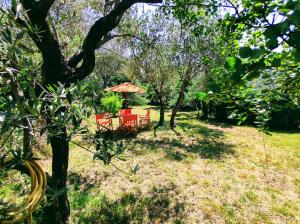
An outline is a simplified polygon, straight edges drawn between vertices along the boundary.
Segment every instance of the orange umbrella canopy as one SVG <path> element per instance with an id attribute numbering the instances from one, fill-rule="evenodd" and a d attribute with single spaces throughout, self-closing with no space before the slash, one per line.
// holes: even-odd
<path id="1" fill-rule="evenodd" d="M 137 86 L 131 84 L 127 82 L 125 83 L 123 83 L 119 85 L 115 86 L 105 89 L 106 91 L 113 92 L 130 92 L 143 93 L 144 91 L 144 90 Z"/>

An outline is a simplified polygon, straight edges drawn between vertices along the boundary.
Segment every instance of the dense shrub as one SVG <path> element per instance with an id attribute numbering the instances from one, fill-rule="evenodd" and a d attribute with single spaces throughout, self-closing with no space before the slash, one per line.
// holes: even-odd
<path id="1" fill-rule="evenodd" d="M 121 108 L 122 108 L 122 104 L 124 100 L 119 95 L 112 93 L 108 93 L 110 94 L 106 94 L 101 100 L 101 103 L 103 111 L 106 112 L 113 113 L 111 114 L 116 115 Z"/>
<path id="2" fill-rule="evenodd" d="M 300 109 L 298 105 L 293 102 L 292 98 L 285 94 L 274 91 L 261 91 L 256 89 L 249 88 L 233 93 L 235 94 L 217 93 L 209 94 L 205 97 L 199 97 L 199 94 L 194 97 L 197 104 L 198 109 L 202 111 L 200 118 L 205 119 L 210 118 L 219 122 L 234 123 L 241 125 L 254 125 L 259 127 L 263 126 L 266 128 L 276 130 L 290 130 L 299 129 L 300 125 Z"/>

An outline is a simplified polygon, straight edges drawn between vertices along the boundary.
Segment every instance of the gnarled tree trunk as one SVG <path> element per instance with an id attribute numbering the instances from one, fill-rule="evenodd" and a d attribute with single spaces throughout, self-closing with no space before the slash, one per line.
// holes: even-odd
<path id="1" fill-rule="evenodd" d="M 50 205 L 46 206 L 44 217 L 44 223 L 51 224 L 61 224 L 69 222 L 70 208 L 67 193 L 67 184 L 68 166 L 69 148 L 69 144 L 67 140 L 67 135 L 66 128 L 63 128 L 59 131 L 63 132 L 57 136 L 51 137 L 50 141 L 52 149 L 52 175 L 50 179 L 50 183 L 47 185 L 52 189 L 54 194 L 58 192 L 58 196 L 54 197 L 53 198 L 51 194 L 48 198 Z"/>
<path id="2" fill-rule="evenodd" d="M 183 81 L 182 85 L 181 85 L 177 100 L 174 106 L 171 114 L 170 123 L 170 127 L 173 131 L 175 127 L 175 119 L 176 115 L 182 104 L 184 100 L 185 94 L 186 91 L 189 84 L 189 78 L 185 78 Z"/>
<path id="3" fill-rule="evenodd" d="M 80 50 L 68 59 L 63 54 L 56 35 L 52 32 L 48 23 L 47 16 L 51 7 L 55 1 L 53 0 L 41 0 L 37 1 L 21 0 L 22 5 L 27 14 L 28 22 L 17 16 L 17 22 L 27 30 L 31 38 L 39 50 L 43 58 L 42 75 L 43 86 L 56 84 L 60 83 L 68 85 L 86 77 L 93 71 L 95 64 L 95 50 L 108 41 L 119 35 L 111 35 L 110 31 L 114 29 L 119 23 L 126 10 L 136 3 L 161 3 L 163 0 L 128 0 L 112 1 L 111 10 L 93 24 L 86 37 Z M 68 167 L 69 145 L 67 138 L 67 132 L 66 127 L 60 127 L 57 131 L 59 135 L 49 136 L 53 154 L 52 163 L 52 177 L 49 177 L 49 187 L 55 191 L 49 197 L 51 204 L 46 208 L 44 218 L 44 223 L 59 224 L 68 223 L 70 212 L 69 202 L 68 201 L 66 187 Z M 12 11 L 16 13 L 16 7 L 12 3 Z M 29 24 L 35 29 L 28 29 Z M 51 125 L 51 118 L 46 122 Z"/>
<path id="4" fill-rule="evenodd" d="M 165 113 L 165 107 L 164 103 L 160 103 L 160 115 L 159 119 L 158 126 L 163 126 L 165 122 L 165 115 L 164 117 Z"/>
<path id="5" fill-rule="evenodd" d="M 163 99 L 162 92 L 162 87 L 163 83 L 162 81 L 160 90 L 157 88 L 153 86 L 153 88 L 157 96 L 159 102 L 160 110 L 160 114 L 159 121 L 157 125 L 157 127 L 159 126 L 163 126 L 165 122 L 165 103 Z"/>

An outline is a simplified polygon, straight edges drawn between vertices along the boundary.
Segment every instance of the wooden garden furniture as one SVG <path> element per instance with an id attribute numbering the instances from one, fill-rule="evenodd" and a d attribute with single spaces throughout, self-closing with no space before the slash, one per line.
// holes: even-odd
<path id="1" fill-rule="evenodd" d="M 131 114 L 131 109 L 121 109 L 119 112 L 119 124 L 121 127 L 122 119 L 123 116 Z"/>
<path id="2" fill-rule="evenodd" d="M 133 131 L 137 130 L 138 126 L 138 115 L 134 114 L 126 114 L 128 115 L 123 115 L 120 121 L 121 121 L 120 126 L 121 129 L 125 129 L 128 130 Z"/>
<path id="3" fill-rule="evenodd" d="M 119 113 L 120 116 L 131 114 L 131 109 L 121 109 Z"/>
<path id="4" fill-rule="evenodd" d="M 95 115 L 96 117 L 97 131 L 103 131 L 112 130 L 113 128 L 112 120 L 109 115 L 108 113 L 100 113 Z"/>
<path id="5" fill-rule="evenodd" d="M 139 117 L 139 121 L 141 126 L 145 125 L 149 125 L 150 123 L 150 110 L 147 110 L 146 115 L 140 115 Z"/>

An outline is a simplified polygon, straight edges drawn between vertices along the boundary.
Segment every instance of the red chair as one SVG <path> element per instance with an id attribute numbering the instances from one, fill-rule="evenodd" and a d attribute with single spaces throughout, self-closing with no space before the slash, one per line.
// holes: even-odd
<path id="1" fill-rule="evenodd" d="M 110 118 L 108 113 L 100 113 L 102 114 L 97 114 L 95 115 L 96 117 L 97 130 L 100 131 L 112 130 L 113 128 L 112 119 Z"/>
<path id="2" fill-rule="evenodd" d="M 119 113 L 120 116 L 131 114 L 131 109 L 121 109 Z"/>
<path id="3" fill-rule="evenodd" d="M 131 113 L 131 109 L 121 109 L 119 112 L 119 125 L 121 126 L 122 121 L 122 117 L 126 115 L 130 115 Z"/>
<path id="4" fill-rule="evenodd" d="M 139 117 L 139 121 L 141 126 L 144 125 L 149 125 L 150 123 L 150 110 L 148 109 L 146 113 L 146 115 L 140 115 Z"/>
<path id="5" fill-rule="evenodd" d="M 136 130 L 138 127 L 138 115 L 134 114 L 130 114 L 122 116 L 121 122 L 120 124 L 120 128 L 125 129 Z"/>

